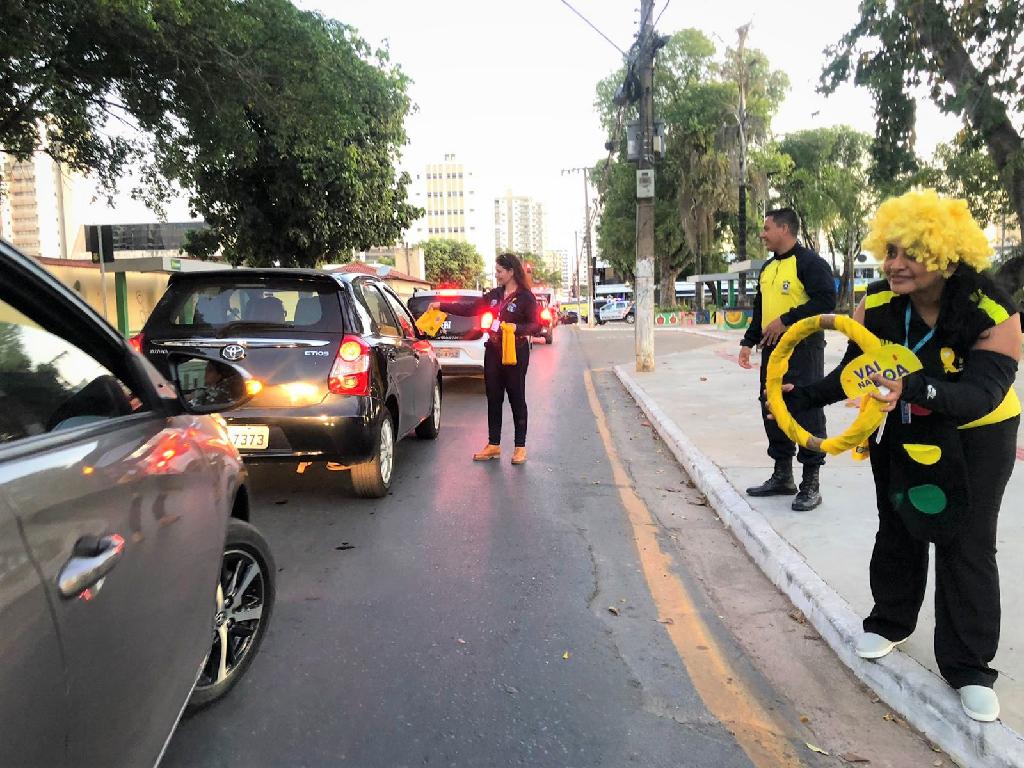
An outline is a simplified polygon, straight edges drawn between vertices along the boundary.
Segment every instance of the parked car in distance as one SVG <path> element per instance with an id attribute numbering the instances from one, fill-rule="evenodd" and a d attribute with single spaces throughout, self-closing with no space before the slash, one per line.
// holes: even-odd
<path id="1" fill-rule="evenodd" d="M 563 324 L 577 324 L 580 319 L 578 312 L 574 310 L 570 310 L 568 311 L 564 311 L 560 313 L 560 322 Z"/>
<path id="2" fill-rule="evenodd" d="M 169 374 L 167 360 L 175 351 L 186 351 L 199 359 L 238 361 L 263 387 L 247 404 L 224 415 L 232 441 L 247 461 L 326 461 L 349 468 L 355 493 L 365 497 L 383 497 L 389 490 L 393 477 L 396 441 L 410 433 L 426 439 L 436 439 L 440 427 L 442 390 L 440 369 L 432 343 L 419 333 L 407 308 L 385 283 L 373 276 L 284 269 L 241 269 L 172 275 L 168 288 L 134 343 L 165 376 Z"/>
<path id="3" fill-rule="evenodd" d="M 446 374 L 465 375 L 482 375 L 484 370 L 484 358 L 486 331 L 493 321 L 493 315 L 480 309 L 470 316 L 448 314 L 439 332 L 432 340 L 442 372 Z M 438 289 L 418 292 L 408 300 L 408 308 L 417 320 L 435 301 L 447 304 L 464 304 L 468 307 L 474 307 L 480 303 L 482 291 L 470 289 Z"/>
<path id="4" fill-rule="evenodd" d="M 537 301 L 539 329 L 536 336 L 544 339 L 547 345 L 553 345 L 555 329 L 559 324 L 559 315 L 553 292 L 546 288 L 534 288 L 533 292 Z"/>
<path id="5" fill-rule="evenodd" d="M 634 302 L 625 300 L 613 300 L 603 305 L 597 312 L 598 325 L 613 321 L 623 321 L 630 324 L 635 323 L 635 306 Z"/>
<path id="6" fill-rule="evenodd" d="M 265 540 L 251 524 L 246 470 L 221 418 L 210 414 L 243 404 L 253 390 L 246 370 L 225 361 L 198 361 L 178 350 L 165 361 L 174 374 L 187 369 L 196 380 L 180 393 L 77 295 L 28 258 L 0 240 L 0 627 L 0 763 L 14 766 L 152 766 L 158 762 L 185 704 L 196 709 L 226 694 L 249 668 L 263 639 L 274 603 L 276 566 Z"/>

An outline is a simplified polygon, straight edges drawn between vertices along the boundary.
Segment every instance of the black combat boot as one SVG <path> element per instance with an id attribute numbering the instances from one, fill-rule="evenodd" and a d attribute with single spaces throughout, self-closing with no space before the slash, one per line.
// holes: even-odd
<path id="1" fill-rule="evenodd" d="M 822 498 L 820 494 L 819 478 L 820 466 L 804 465 L 802 481 L 800 485 L 799 492 L 792 502 L 791 508 L 795 511 L 809 511 L 822 504 Z"/>
<path id="2" fill-rule="evenodd" d="M 758 497 L 777 495 L 792 495 L 797 492 L 792 469 L 792 460 L 776 460 L 774 470 L 770 478 L 761 485 L 745 489 L 748 496 Z"/>

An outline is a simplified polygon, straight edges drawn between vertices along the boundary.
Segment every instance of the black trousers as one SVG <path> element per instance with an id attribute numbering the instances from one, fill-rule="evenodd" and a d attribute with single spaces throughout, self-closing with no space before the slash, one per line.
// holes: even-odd
<path id="1" fill-rule="evenodd" d="M 502 365 L 500 344 L 489 343 L 485 344 L 484 371 L 488 410 L 488 442 L 493 445 L 500 444 L 502 425 L 502 415 L 505 393 L 507 392 L 513 416 L 516 447 L 524 447 L 526 443 L 528 412 L 525 394 L 526 378 L 530 355 L 529 345 L 525 339 L 517 339 L 516 350 L 517 363 L 513 366 Z"/>
<path id="2" fill-rule="evenodd" d="M 824 462 L 825 454 L 800 447 L 798 451 L 796 444 L 787 437 L 774 420 L 769 419 L 765 393 L 765 386 L 768 360 L 775 347 L 765 347 L 762 353 L 759 381 L 759 397 L 764 427 L 769 442 L 768 455 L 775 461 L 791 461 L 795 454 L 800 463 L 806 466 L 821 466 Z M 783 382 L 799 385 L 809 385 L 824 377 L 824 339 L 812 337 L 797 346 L 790 359 L 789 369 Z M 826 419 L 822 408 L 815 408 L 793 413 L 794 419 L 812 434 L 824 438 L 826 434 Z"/>
<path id="3" fill-rule="evenodd" d="M 993 686 L 998 673 L 988 665 L 997 651 L 1000 627 L 1000 598 L 996 551 L 997 519 L 1004 491 L 1014 466 L 1019 417 L 1000 423 L 959 432 L 968 464 L 970 502 L 950 543 L 935 546 L 935 620 L 934 651 L 940 672 L 954 689 L 970 685 Z M 882 450 L 871 455 L 879 514 L 879 526 L 870 563 L 870 583 L 875 606 L 863 623 L 864 630 L 894 640 L 904 639 L 914 631 L 925 592 L 928 571 L 929 543 L 912 537 L 888 499 L 888 461 Z"/>

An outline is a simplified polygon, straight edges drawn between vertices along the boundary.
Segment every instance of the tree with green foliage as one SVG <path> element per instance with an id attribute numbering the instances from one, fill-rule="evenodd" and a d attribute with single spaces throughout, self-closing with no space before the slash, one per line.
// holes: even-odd
<path id="1" fill-rule="evenodd" d="M 426 279 L 437 285 L 456 288 L 480 288 L 484 281 L 484 261 L 474 245 L 467 242 L 443 238 L 431 238 L 420 245 L 424 251 Z"/>
<path id="2" fill-rule="evenodd" d="M 971 140 L 986 149 L 1019 223 L 1024 223 L 1024 138 L 1011 117 L 1024 111 L 1024 92 L 1019 85 L 1024 74 L 1024 47 L 1020 44 L 1024 25 L 1024 5 L 1017 0 L 974 0 L 965 3 L 952 0 L 862 0 L 857 24 L 837 43 L 826 50 L 829 60 L 822 74 L 822 91 L 830 93 L 847 80 L 870 89 L 875 99 L 876 135 L 872 148 L 874 180 L 881 186 L 898 184 L 919 170 L 914 150 L 915 126 L 915 95 L 923 85 L 942 111 L 961 117 Z M 1013 292 L 1024 284 L 1024 252 L 1006 261 L 996 277 Z"/>
<path id="3" fill-rule="evenodd" d="M 938 145 L 932 161 L 921 171 L 921 181 L 943 193 L 965 199 L 974 217 L 984 227 L 1013 215 L 1013 207 L 1006 189 L 988 153 L 978 145 L 969 132 L 961 131 L 952 141 Z"/>
<path id="4" fill-rule="evenodd" d="M 736 116 L 738 93 L 734 67 L 745 66 L 748 89 L 748 141 L 753 159 L 767 139 L 771 117 L 777 110 L 788 84 L 784 74 L 771 69 L 763 53 L 747 48 L 741 63 L 734 52 L 727 52 L 725 63 L 716 60 L 714 43 L 699 30 L 689 29 L 676 33 L 659 52 L 654 85 L 655 115 L 665 123 L 666 152 L 656 165 L 655 204 L 655 255 L 662 305 L 674 304 L 674 284 L 680 273 L 720 268 L 721 238 L 731 230 L 727 216 L 737 210 L 739 136 Z M 598 235 L 601 252 L 623 275 L 632 276 L 635 263 L 635 167 L 626 161 L 624 140 L 612 159 L 599 163 L 593 174 L 602 204 Z M 635 119 L 635 108 L 623 115 L 611 100 L 623 74 L 619 71 L 598 83 L 596 105 L 604 126 L 611 136 L 619 136 L 621 119 Z M 767 183 L 752 183 L 753 190 L 767 191 Z M 751 176 L 764 174 L 751 162 Z M 758 209 L 756 198 L 749 208 Z"/>
<path id="5" fill-rule="evenodd" d="M 546 262 L 541 256 L 528 252 L 516 252 L 515 255 L 519 257 L 530 276 L 534 286 L 543 286 L 557 290 L 562 287 L 562 274 L 560 270 L 549 268 Z"/>
<path id="6" fill-rule="evenodd" d="M 0 148 L 22 159 L 41 149 L 77 171 L 94 173 L 110 196 L 124 171 L 143 163 L 142 184 L 133 194 L 154 205 L 167 200 L 175 184 L 185 191 L 194 214 L 203 216 L 210 228 L 194 235 L 188 248 L 201 257 L 221 253 L 232 264 L 304 266 L 347 259 L 351 251 L 394 241 L 419 211 L 405 202 L 408 176 L 396 174 L 397 154 L 406 141 L 403 121 L 410 108 L 406 78 L 383 51 L 374 51 L 348 26 L 298 9 L 287 0 L 251 0 L 242 4 L 215 0 L 62 0 L 50 3 L 5 2 L 3 14 L 5 34 L 0 45 Z"/>
<path id="7" fill-rule="evenodd" d="M 837 126 L 793 132 L 779 140 L 777 149 L 789 159 L 788 169 L 773 181 L 781 204 L 791 206 L 800 215 L 804 242 L 824 254 L 819 234 L 824 233 L 832 260 L 833 271 L 840 279 L 839 301 L 841 306 L 850 306 L 853 298 L 853 271 L 855 258 L 859 255 L 861 243 L 867 232 L 868 219 L 880 199 L 880 193 L 871 182 L 870 136 L 846 126 Z M 834 261 L 837 254 L 842 257 L 842 268 Z"/>

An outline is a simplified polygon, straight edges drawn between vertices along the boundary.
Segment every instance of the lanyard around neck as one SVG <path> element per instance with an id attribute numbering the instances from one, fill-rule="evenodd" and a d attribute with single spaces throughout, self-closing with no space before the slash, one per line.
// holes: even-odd
<path id="1" fill-rule="evenodd" d="M 911 317 L 911 305 L 909 300 L 905 312 L 905 337 L 904 346 L 911 350 L 915 354 L 935 335 L 935 327 L 932 327 L 929 331 L 923 338 L 919 340 L 915 346 L 911 348 L 909 341 L 909 333 Z"/>

